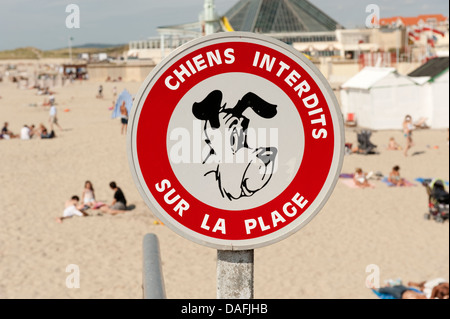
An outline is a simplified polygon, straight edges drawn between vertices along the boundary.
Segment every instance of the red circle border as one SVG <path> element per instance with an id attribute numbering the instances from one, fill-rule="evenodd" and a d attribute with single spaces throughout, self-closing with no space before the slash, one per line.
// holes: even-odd
<path id="1" fill-rule="evenodd" d="M 300 64 L 290 57 L 273 48 L 248 42 L 225 42 L 205 46 L 187 54 L 171 64 L 154 83 L 142 106 L 136 129 L 136 150 L 140 171 L 150 193 L 165 212 L 157 212 L 171 217 L 166 219 L 180 224 L 194 232 L 209 237 L 222 240 L 245 240 L 258 238 L 278 231 L 290 224 L 306 211 L 316 199 L 329 175 L 335 151 L 335 135 L 332 117 L 326 98 L 313 78 Z M 173 111 L 182 97 L 195 85 L 215 75 L 233 72 L 249 73 L 271 81 L 286 93 L 295 105 L 303 124 L 305 139 L 304 153 L 299 170 L 290 184 L 281 194 L 271 201 L 258 207 L 241 211 L 227 211 L 210 206 L 193 197 L 181 184 L 176 177 L 171 167 L 167 150 L 167 130 Z M 170 90 L 165 83 L 166 76 L 171 75 L 181 65 L 200 55 L 205 56 L 206 52 L 218 50 L 222 53 L 229 48 L 233 49 L 235 61 L 229 64 L 224 63 L 206 68 L 186 79 L 177 90 Z M 297 93 L 285 80 L 288 73 L 295 69 L 303 80 L 307 81 L 311 89 L 309 93 L 316 94 L 325 117 L 327 134 L 326 138 L 313 139 L 312 130 L 320 127 L 311 123 L 312 117 L 307 113 L 312 110 L 305 107 Z M 252 66 L 256 51 L 270 56 L 289 65 L 290 69 L 278 77 L 275 71 L 270 72 L 263 68 Z M 175 204 L 169 205 L 164 200 L 165 193 L 172 188 L 176 191 L 172 195 L 178 195 L 189 204 L 189 209 L 180 216 L 174 209 Z M 170 181 L 170 188 L 163 192 L 158 192 L 155 186 L 165 180 Z M 245 226 L 246 220 L 257 220 L 257 226 L 249 233 Z M 275 211 L 285 219 L 274 226 L 272 218 L 277 215 Z M 294 206 L 297 212 L 293 217 L 284 214 L 283 206 L 292 215 Z M 209 229 L 204 228 L 206 214 Z M 215 232 L 212 231 L 215 225 L 219 225 Z M 298 203 L 306 205 L 301 208 Z M 219 224 L 223 219 L 223 227 Z"/>

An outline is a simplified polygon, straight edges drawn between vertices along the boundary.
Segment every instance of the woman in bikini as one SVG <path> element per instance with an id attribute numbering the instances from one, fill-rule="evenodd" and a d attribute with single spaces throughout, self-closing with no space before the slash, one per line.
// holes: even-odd
<path id="1" fill-rule="evenodd" d="M 367 174 L 363 173 L 363 171 L 361 168 L 357 168 L 355 171 L 355 173 L 353 179 L 356 185 L 362 188 L 368 187 L 372 187 L 371 186 L 367 179 Z"/>
<path id="2" fill-rule="evenodd" d="M 405 185 L 405 181 L 402 177 L 401 179 L 399 171 L 400 167 L 397 165 L 395 166 L 394 166 L 388 178 L 388 181 L 393 184 L 397 186 L 403 186 Z"/>

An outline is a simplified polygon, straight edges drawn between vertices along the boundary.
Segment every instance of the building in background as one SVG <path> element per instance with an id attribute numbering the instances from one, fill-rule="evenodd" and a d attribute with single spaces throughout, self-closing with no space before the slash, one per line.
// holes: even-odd
<path id="1" fill-rule="evenodd" d="M 333 31 L 342 27 L 332 18 L 308 1 L 304 0 L 241 0 L 226 12 L 225 16 L 227 17 L 232 27 L 237 31 L 242 31 L 266 34 L 282 40 L 286 40 L 290 38 L 288 42 L 295 42 L 295 35 L 298 34 L 312 32 L 322 32 Z"/>
<path id="2" fill-rule="evenodd" d="M 214 2 L 210 0 L 205 0 L 204 9 L 197 22 L 179 25 L 166 26 L 158 28 L 159 38 L 151 38 L 139 41 L 131 41 L 129 45 L 130 49 L 128 55 L 129 57 L 143 59 L 151 59 L 158 63 L 167 53 L 186 42 L 212 32 L 242 31 L 265 34 L 290 44 L 304 40 L 306 32 L 309 39 L 315 33 L 321 33 L 320 41 L 333 41 L 335 37 L 334 30 L 343 28 L 336 21 L 306 0 L 241 0 L 232 7 L 223 15 L 219 15 L 214 8 Z M 325 33 L 323 38 L 321 34 Z"/>
<path id="3" fill-rule="evenodd" d="M 406 17 L 380 18 L 377 28 L 367 28 L 345 29 L 337 21 L 307 0 L 241 0 L 234 5 L 223 15 L 215 12 L 213 0 L 205 0 L 204 9 L 199 15 L 198 21 L 192 23 L 168 26 L 158 28 L 159 37 L 129 42 L 128 59 L 146 60 L 150 63 L 157 64 L 169 53 L 184 43 L 204 35 L 208 32 L 247 31 L 271 36 L 293 46 L 297 50 L 309 56 L 335 89 L 365 67 L 395 67 L 400 74 L 407 74 L 431 58 L 438 56 L 448 56 L 449 45 L 448 18 L 441 14 Z"/>
<path id="4" fill-rule="evenodd" d="M 205 0 L 204 10 L 199 16 L 199 21 L 187 24 L 168 26 L 157 28 L 161 37 L 138 41 L 130 41 L 129 58 L 152 59 L 156 64 L 169 52 L 186 42 L 206 34 L 205 15 L 210 16 L 208 26 L 216 32 L 229 31 L 243 31 L 264 34 L 278 39 L 291 45 L 298 50 L 314 58 L 327 57 L 357 61 L 362 69 L 365 66 L 395 66 L 399 61 L 423 62 L 427 59 L 434 56 L 441 56 L 448 51 L 448 18 L 441 14 L 431 15 L 423 15 L 408 18 L 402 17 L 384 18 L 380 19 L 380 28 L 344 29 L 337 21 L 306 0 L 241 0 L 233 6 L 222 16 L 215 11 L 213 0 Z"/>
<path id="5" fill-rule="evenodd" d="M 430 14 L 426 15 L 419 15 L 415 17 L 405 17 L 399 16 L 380 19 L 380 27 L 387 29 L 403 29 L 406 35 L 403 52 L 406 59 L 413 61 L 419 61 L 424 62 L 431 58 L 438 56 L 448 56 L 449 46 L 449 22 L 448 18 L 441 14 Z"/>

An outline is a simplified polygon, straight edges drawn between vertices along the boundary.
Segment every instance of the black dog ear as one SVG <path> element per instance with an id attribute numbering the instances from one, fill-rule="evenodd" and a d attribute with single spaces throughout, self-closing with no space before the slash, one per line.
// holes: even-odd
<path id="1" fill-rule="evenodd" d="M 277 105 L 271 104 L 267 102 L 261 98 L 257 95 L 251 92 L 245 94 L 233 109 L 233 115 L 240 117 L 249 106 L 255 113 L 264 118 L 269 119 L 274 117 L 277 113 Z"/>
<path id="2" fill-rule="evenodd" d="M 202 120 L 209 121 L 212 128 L 216 129 L 220 127 L 219 116 L 219 112 L 221 108 L 221 104 L 223 95 L 220 90 L 215 90 L 208 94 L 208 95 L 203 101 L 194 103 L 192 109 L 193 114 L 197 119 Z"/>

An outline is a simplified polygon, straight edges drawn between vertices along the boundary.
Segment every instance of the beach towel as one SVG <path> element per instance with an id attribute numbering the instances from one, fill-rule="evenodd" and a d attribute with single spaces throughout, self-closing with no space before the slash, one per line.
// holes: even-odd
<path id="1" fill-rule="evenodd" d="M 436 179 L 434 178 L 425 178 L 419 177 L 414 180 L 418 182 L 421 184 L 424 182 L 430 183 L 434 180 Z M 449 181 L 444 181 L 446 186 L 449 186 Z"/>
<path id="2" fill-rule="evenodd" d="M 118 97 L 113 111 L 111 116 L 113 119 L 121 116 L 120 109 L 120 107 L 123 101 L 125 101 L 125 106 L 128 112 L 128 114 L 130 114 L 133 103 L 133 98 L 131 94 L 125 89 L 124 89 Z"/>
<path id="3" fill-rule="evenodd" d="M 94 207 L 91 208 L 95 209 L 99 209 L 101 207 L 105 205 L 105 204 L 101 202 L 97 202 Z"/>
<path id="4" fill-rule="evenodd" d="M 396 185 L 390 182 L 389 183 L 388 177 L 384 177 L 381 181 L 385 183 L 386 184 L 391 187 L 392 186 L 396 186 Z M 405 184 L 406 185 L 400 186 L 398 187 L 407 187 L 416 186 L 416 184 L 412 183 L 407 180 L 404 180 Z"/>
<path id="5" fill-rule="evenodd" d="M 376 295 L 381 299 L 399 299 L 394 296 L 390 294 L 386 293 L 382 293 L 380 292 L 376 289 L 371 289 L 374 294 Z M 407 288 L 410 290 L 412 290 L 419 293 L 423 294 L 423 292 L 415 288 L 409 287 Z"/>
<path id="6" fill-rule="evenodd" d="M 380 180 L 383 176 L 383 174 L 379 171 L 375 172 L 369 172 L 367 175 L 367 179 L 375 179 Z M 354 173 L 341 173 L 339 176 L 339 178 L 353 179 L 354 175 Z"/>
<path id="7" fill-rule="evenodd" d="M 343 178 L 339 180 L 345 185 L 350 188 L 363 188 L 356 185 L 353 179 L 347 178 Z M 369 188 L 374 188 L 375 186 L 373 184 L 369 183 L 370 184 Z"/>

